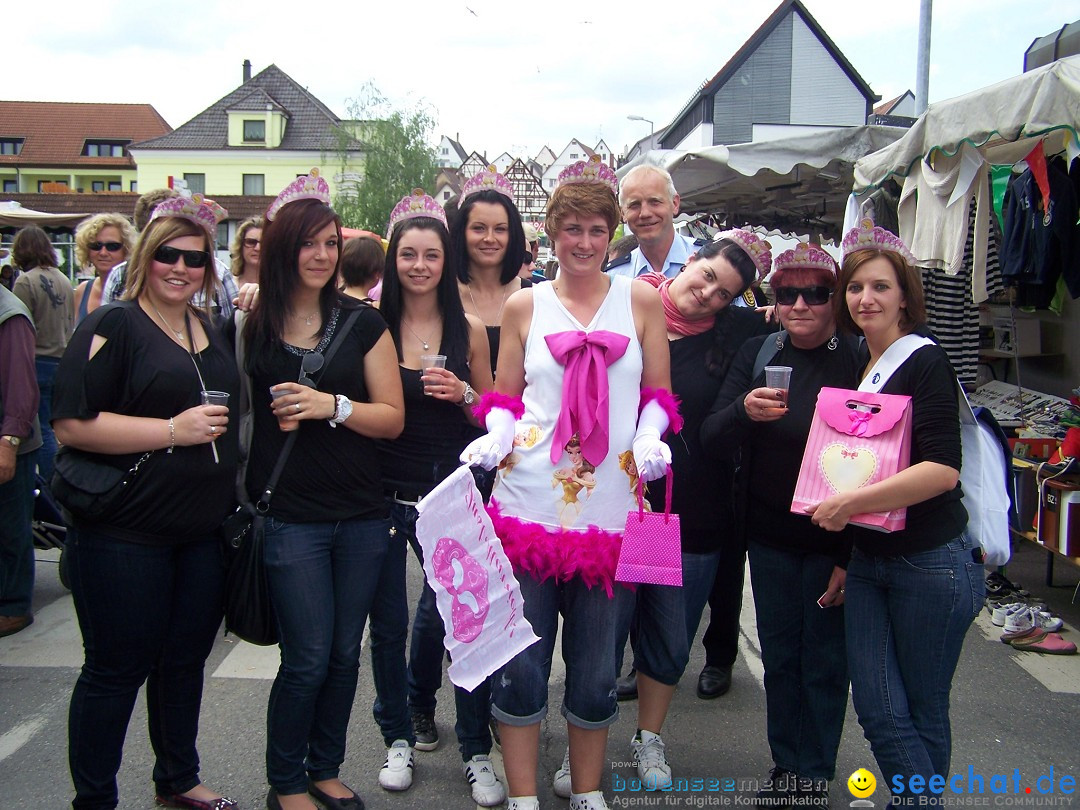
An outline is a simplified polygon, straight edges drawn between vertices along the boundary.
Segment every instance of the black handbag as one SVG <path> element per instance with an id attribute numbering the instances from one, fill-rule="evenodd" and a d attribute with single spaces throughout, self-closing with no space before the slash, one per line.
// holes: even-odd
<path id="1" fill-rule="evenodd" d="M 153 451 L 146 452 L 126 471 L 102 461 L 99 456 L 64 445 L 57 453 L 54 463 L 54 472 L 50 485 L 51 492 L 60 505 L 75 518 L 92 522 L 97 522 L 113 513 L 128 491 L 128 487 L 134 479 L 143 463 L 152 455 Z"/>

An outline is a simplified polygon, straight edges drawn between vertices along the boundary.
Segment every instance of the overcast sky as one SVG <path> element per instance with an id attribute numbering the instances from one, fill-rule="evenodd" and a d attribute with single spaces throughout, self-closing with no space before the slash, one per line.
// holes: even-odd
<path id="1" fill-rule="evenodd" d="M 711 78 L 774 10 L 780 0 L 678 0 L 674 2 L 566 0 L 524 3 L 513 0 L 360 0 L 169 3 L 153 0 L 42 0 L 23 2 L 4 2 L 5 60 L 0 97 L 7 100 L 129 102 L 150 103 L 175 128 L 241 84 L 243 59 L 251 59 L 255 73 L 273 62 L 341 116 L 368 80 L 398 104 L 428 103 L 438 120 L 436 133 L 458 137 L 465 149 L 533 157 L 545 143 L 557 153 L 573 136 L 592 146 L 602 137 L 617 155 L 647 133 L 649 124 L 626 120 L 629 114 L 654 120 L 657 131 L 669 122 L 703 82 Z M 1015 0 L 938 0 L 933 9 L 930 103 L 974 90 L 1022 72 L 1024 52 L 1034 39 L 1057 30 L 1080 15 L 1069 3 L 1028 3 Z M 808 9 L 875 92 L 887 100 L 914 86 L 919 0 L 858 3 L 847 0 L 804 0 Z"/>

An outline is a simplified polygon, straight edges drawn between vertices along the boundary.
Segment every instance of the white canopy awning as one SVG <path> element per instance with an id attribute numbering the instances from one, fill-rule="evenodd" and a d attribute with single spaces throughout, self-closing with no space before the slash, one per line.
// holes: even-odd
<path id="1" fill-rule="evenodd" d="M 0 202 L 0 226 L 21 227 L 27 225 L 49 226 L 51 227 L 76 225 L 88 216 L 88 213 L 75 213 L 53 214 L 25 208 L 15 201 Z"/>
<path id="2" fill-rule="evenodd" d="M 1080 145 L 1077 135 L 1080 124 L 1080 55 L 1057 60 L 1045 66 L 962 96 L 932 104 L 904 136 L 891 145 L 860 159 L 855 166 L 855 187 L 857 191 L 880 185 L 892 175 L 907 176 L 915 162 L 938 150 L 953 156 L 966 141 L 978 148 L 990 163 L 1011 164 L 1023 159 L 1033 146 L 1026 139 L 1047 136 L 1051 142 L 1046 152 L 1059 151 L 1070 138 L 1074 146 Z"/>

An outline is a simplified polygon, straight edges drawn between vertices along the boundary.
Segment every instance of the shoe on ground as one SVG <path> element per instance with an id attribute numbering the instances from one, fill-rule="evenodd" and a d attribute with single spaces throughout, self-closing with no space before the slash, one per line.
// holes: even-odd
<path id="1" fill-rule="evenodd" d="M 563 761 L 561 766 L 555 773 L 553 780 L 552 789 L 556 796 L 565 799 L 569 799 L 572 793 L 571 780 L 571 774 L 569 748 L 567 747 L 565 751 Z"/>
<path id="2" fill-rule="evenodd" d="M 529 797 L 511 797 L 508 801 L 507 810 L 540 810 L 540 805 L 537 797 L 531 796 Z"/>
<path id="3" fill-rule="evenodd" d="M 659 735 L 646 730 L 639 730 L 631 741 L 632 758 L 636 765 L 638 774 L 644 789 L 649 791 L 669 789 L 672 783 L 671 769 L 666 760 L 664 743 Z"/>
<path id="4" fill-rule="evenodd" d="M 798 779 L 796 774 L 779 767 L 773 767 L 770 772 L 762 787 L 755 796 L 755 804 L 759 807 L 774 810 L 780 810 L 791 807 L 794 799 L 798 792 Z"/>
<path id="5" fill-rule="evenodd" d="M 829 806 L 829 793 L 828 780 L 822 778 L 798 777 L 795 795 L 792 797 L 791 804 L 793 808 L 806 808 L 810 810 L 817 808 L 828 810 Z"/>
<path id="6" fill-rule="evenodd" d="M 224 796 L 212 799 L 203 800 L 180 794 L 155 795 L 155 801 L 159 806 L 171 808 L 186 808 L 190 810 L 228 810 L 239 807 L 237 802 Z"/>
<path id="7" fill-rule="evenodd" d="M 1009 610 L 1006 614 L 1002 625 L 1006 634 L 1010 635 L 1022 632 L 1030 629 L 1034 626 L 1032 610 L 1025 605 L 1019 605 Z"/>
<path id="8" fill-rule="evenodd" d="M 33 623 L 34 619 L 33 614 L 28 614 L 17 616 L 0 616 L 0 637 L 12 635 L 21 631 Z"/>
<path id="9" fill-rule="evenodd" d="M 415 749 L 421 751 L 434 751 L 439 745 L 439 736 L 433 713 L 419 712 L 412 712 L 412 719 L 413 732 L 416 739 Z"/>
<path id="10" fill-rule="evenodd" d="M 570 810 L 607 810 L 608 806 L 601 790 L 579 794 L 571 795 Z"/>
<path id="11" fill-rule="evenodd" d="M 1069 655 L 1076 654 L 1077 648 L 1075 644 L 1062 638 L 1058 633 L 1050 632 L 1034 627 L 1030 636 L 1010 642 L 1015 649 L 1057 655 Z"/>
<path id="12" fill-rule="evenodd" d="M 321 790 L 313 780 L 308 781 L 308 793 L 319 802 L 328 810 L 364 810 L 364 804 L 362 800 L 350 787 L 342 783 L 344 787 L 352 792 L 352 796 L 341 798 L 333 797 Z"/>
<path id="13" fill-rule="evenodd" d="M 382 788 L 389 791 L 405 791 L 411 786 L 413 779 L 413 749 L 406 740 L 396 740 L 387 750 L 386 761 L 379 773 L 378 781 Z"/>
<path id="14" fill-rule="evenodd" d="M 723 695 L 730 690 L 732 679 L 732 670 L 730 666 L 725 667 L 706 665 L 702 670 L 699 676 L 697 688 L 697 697 L 704 699 L 713 699 Z"/>
<path id="15" fill-rule="evenodd" d="M 616 680 L 616 695 L 618 701 L 636 700 L 638 696 L 637 683 L 637 673 L 632 668 L 626 676 L 621 677 Z"/>
<path id="16" fill-rule="evenodd" d="M 1033 625 L 1050 632 L 1060 631 L 1063 627 L 1064 623 L 1060 617 L 1055 616 L 1047 611 L 1033 611 L 1032 613 Z"/>
<path id="17" fill-rule="evenodd" d="M 504 786 L 499 780 L 494 770 L 490 757 L 486 755 L 476 755 L 463 764 L 464 775 L 471 787 L 472 798 L 479 806 L 490 807 L 501 805 L 506 799 L 506 792 Z"/>

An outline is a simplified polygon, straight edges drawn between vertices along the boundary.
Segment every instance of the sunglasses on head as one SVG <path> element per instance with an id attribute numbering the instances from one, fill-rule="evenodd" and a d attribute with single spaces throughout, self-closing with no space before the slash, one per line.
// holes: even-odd
<path id="1" fill-rule="evenodd" d="M 110 252 L 117 252 L 123 249 L 124 245 L 120 242 L 103 242 L 95 241 L 88 244 L 88 246 L 91 251 L 98 251 L 103 248 Z"/>
<path id="2" fill-rule="evenodd" d="M 210 258 L 208 252 L 195 250 L 182 250 L 174 247 L 162 245 L 155 252 L 153 257 L 155 261 L 168 265 L 175 265 L 182 256 L 187 267 L 192 268 L 201 268 L 206 266 Z"/>
<path id="3" fill-rule="evenodd" d="M 302 359 L 301 368 L 298 383 L 313 388 L 317 386 L 310 376 L 318 371 L 322 368 L 324 361 L 324 356 L 319 352 L 313 351 L 304 355 Z"/>
<path id="4" fill-rule="evenodd" d="M 248 248 L 255 248 L 260 246 L 261 242 L 260 240 L 255 238 L 245 237 L 242 241 L 243 245 Z"/>
<path id="5" fill-rule="evenodd" d="M 829 286 L 813 286 L 811 287 L 778 287 L 773 290 L 777 303 L 787 306 L 794 305 L 801 294 L 806 304 L 811 306 L 827 304 L 830 299 L 833 291 Z"/>

